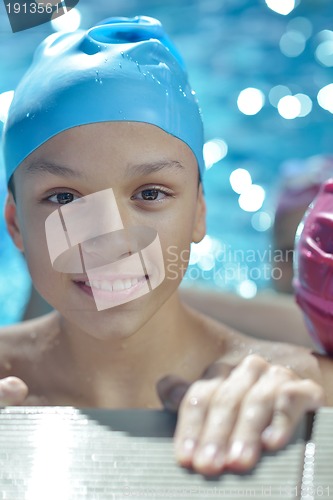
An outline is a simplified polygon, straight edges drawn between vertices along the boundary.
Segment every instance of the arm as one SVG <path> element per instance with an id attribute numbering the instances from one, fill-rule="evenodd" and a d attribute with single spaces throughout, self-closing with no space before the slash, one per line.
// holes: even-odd
<path id="1" fill-rule="evenodd" d="M 317 350 L 308 333 L 300 310 L 294 300 L 293 296 L 271 292 L 262 292 L 252 299 L 245 299 L 235 294 L 197 287 L 181 289 L 181 297 L 183 301 L 195 309 L 212 317 L 217 320 L 222 322 L 235 329 L 254 337 L 274 341 L 287 342 Z"/>

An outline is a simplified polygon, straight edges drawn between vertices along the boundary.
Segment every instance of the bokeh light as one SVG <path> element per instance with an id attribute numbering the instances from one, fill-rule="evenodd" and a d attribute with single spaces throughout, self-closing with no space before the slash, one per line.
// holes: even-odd
<path id="1" fill-rule="evenodd" d="M 208 254 L 206 255 L 202 255 L 199 260 L 198 263 L 198 267 L 203 271 L 209 271 L 213 269 L 215 265 L 215 259 L 213 254 Z"/>
<path id="2" fill-rule="evenodd" d="M 301 111 L 301 103 L 296 96 L 286 96 L 282 98 L 281 98 L 278 104 L 278 111 L 281 116 L 285 119 L 294 119 L 298 117 L 300 115 Z"/>
<path id="3" fill-rule="evenodd" d="M 251 220 L 251 224 L 254 229 L 259 232 L 263 232 L 266 231 L 271 228 L 272 224 L 272 217 L 269 213 L 262 211 L 253 214 Z"/>
<path id="4" fill-rule="evenodd" d="M 80 12 L 77 8 L 73 8 L 64 14 L 51 20 L 52 27 L 55 31 L 64 32 L 71 32 L 76 30 L 80 27 L 81 21 L 81 16 Z"/>
<path id="5" fill-rule="evenodd" d="M 257 286 L 255 282 L 251 280 L 247 279 L 248 280 L 243 280 L 237 287 L 238 294 L 244 298 L 248 299 L 252 298 L 256 295 L 257 291 Z"/>
<path id="6" fill-rule="evenodd" d="M 197 264 L 199 268 L 203 271 L 208 271 L 212 270 L 215 265 L 215 256 L 222 252 L 223 246 L 222 242 L 208 235 L 204 235 L 206 236 L 198 243 L 192 243 L 191 248 L 190 256 L 189 265 L 193 265 Z"/>
<path id="7" fill-rule="evenodd" d="M 240 194 L 238 202 L 241 209 L 248 212 L 254 212 L 260 210 L 262 206 L 265 199 L 266 194 L 264 189 L 260 185 L 253 184 L 250 186 Z"/>
<path id="8" fill-rule="evenodd" d="M 315 56 L 319 63 L 320 63 L 325 66 L 329 67 L 333 66 L 333 40 L 327 40 L 319 44 L 315 52 Z"/>
<path id="9" fill-rule="evenodd" d="M 256 88 L 249 87 L 241 91 L 238 97 L 237 101 L 237 105 L 239 109 L 243 114 L 248 115 L 255 115 L 261 110 L 264 105 L 265 101 L 265 97 L 262 91 Z"/>
<path id="10" fill-rule="evenodd" d="M 296 57 L 300 55 L 304 51 L 306 44 L 306 37 L 299 31 L 293 30 L 289 30 L 283 34 L 280 40 L 280 49 L 282 53 L 288 57 Z"/>
<path id="11" fill-rule="evenodd" d="M 269 93 L 269 100 L 272 105 L 272 106 L 277 107 L 279 102 L 281 98 L 286 96 L 287 95 L 291 95 L 291 91 L 287 86 L 281 85 L 277 85 L 272 88 Z"/>
<path id="12" fill-rule="evenodd" d="M 295 0 L 265 0 L 268 7 L 272 10 L 282 15 L 288 15 L 295 7 Z"/>
<path id="13" fill-rule="evenodd" d="M 231 173 L 229 179 L 232 188 L 235 193 L 240 194 L 247 189 L 252 185 L 252 179 L 250 174 L 247 170 L 242 168 L 238 168 Z"/>
<path id="14" fill-rule="evenodd" d="M 287 30 L 293 30 L 301 32 L 307 40 L 311 37 L 313 31 L 313 27 L 311 22 L 309 18 L 303 17 L 294 17 L 296 18 L 291 19 L 287 25 Z"/>
<path id="15" fill-rule="evenodd" d="M 333 39 L 333 31 L 326 29 L 324 29 L 319 32 L 317 36 L 320 41 L 332 41 Z"/>
<path id="16" fill-rule="evenodd" d="M 298 117 L 304 117 L 308 115 L 312 110 L 313 105 L 312 102 L 311 98 L 307 95 L 302 93 L 298 93 L 293 97 L 297 98 L 300 103 L 301 107 L 300 113 L 299 113 Z"/>
<path id="17" fill-rule="evenodd" d="M 208 169 L 212 167 L 216 163 L 218 162 L 226 156 L 228 152 L 228 147 L 225 141 L 221 139 L 216 138 L 209 141 L 204 144 L 203 149 L 203 154 L 206 168 Z"/>
<path id="18" fill-rule="evenodd" d="M 317 98 L 318 104 L 324 109 L 330 112 L 331 113 L 333 113 L 333 84 L 329 84 L 321 89 L 318 93 Z"/>
<path id="19" fill-rule="evenodd" d="M 4 123 L 7 119 L 8 111 L 14 96 L 14 90 L 9 90 L 11 91 L 7 91 L 0 94 L 0 121 Z"/>

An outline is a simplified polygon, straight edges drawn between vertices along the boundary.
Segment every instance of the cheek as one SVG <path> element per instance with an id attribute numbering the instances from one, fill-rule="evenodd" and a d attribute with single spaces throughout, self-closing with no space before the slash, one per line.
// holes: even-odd
<path id="1" fill-rule="evenodd" d="M 54 271 L 51 262 L 46 239 L 45 226 L 45 221 L 39 217 L 36 216 L 33 211 L 28 210 L 23 214 L 19 214 L 19 221 L 24 247 L 24 253 L 31 277 L 37 289 L 42 292 L 41 288 L 48 288 L 48 284 L 55 280 L 56 271 Z"/>
<path id="2" fill-rule="evenodd" d="M 191 238 L 191 229 L 182 225 L 182 227 L 173 231 L 168 235 L 163 234 L 163 239 L 161 243 L 163 249 L 166 280 L 174 281 L 178 285 L 182 279 L 187 268 L 190 256 Z"/>
<path id="3" fill-rule="evenodd" d="M 175 273 L 180 275 L 176 277 L 180 282 L 187 267 L 190 256 L 190 252 L 194 221 L 194 208 L 188 203 L 171 218 L 169 220 L 165 220 L 163 226 L 159 228 L 159 234 L 163 251 L 166 271 L 166 276 L 172 275 L 172 279 L 175 279 Z"/>

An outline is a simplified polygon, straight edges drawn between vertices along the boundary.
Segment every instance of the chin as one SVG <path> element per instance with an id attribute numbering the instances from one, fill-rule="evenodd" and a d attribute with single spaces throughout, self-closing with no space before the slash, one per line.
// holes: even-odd
<path id="1" fill-rule="evenodd" d="M 97 310 L 96 304 L 90 290 L 85 290 L 81 283 L 71 283 L 68 289 L 69 293 L 66 293 L 62 287 L 62 292 L 55 295 L 53 290 L 53 295 L 49 297 L 47 293 L 42 294 L 45 298 L 65 319 L 72 326 L 73 330 L 80 330 L 86 333 L 93 338 L 101 340 L 116 340 L 128 338 L 135 334 L 143 327 L 160 311 L 162 307 L 174 293 L 175 289 L 166 286 L 167 282 L 163 283 L 154 290 L 139 297 L 125 302 L 121 304 L 101 310 Z M 106 298 L 110 301 L 110 296 Z"/>
<path id="2" fill-rule="evenodd" d="M 83 310 L 71 310 L 64 308 L 58 309 L 60 313 L 73 327 L 73 329 L 78 329 L 86 333 L 91 337 L 101 340 L 123 340 L 130 337 L 139 331 L 142 327 L 149 319 L 149 314 L 143 315 L 144 305 L 133 307 L 134 302 L 143 302 L 139 299 L 133 302 L 131 310 L 129 310 L 129 304 L 125 304 L 101 311 Z"/>

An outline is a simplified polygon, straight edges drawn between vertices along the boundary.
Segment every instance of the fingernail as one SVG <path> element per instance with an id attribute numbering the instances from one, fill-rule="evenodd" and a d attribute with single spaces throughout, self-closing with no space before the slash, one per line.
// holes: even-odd
<path id="1" fill-rule="evenodd" d="M 178 459 L 182 461 L 184 460 L 188 460 L 192 458 L 193 452 L 195 448 L 195 442 L 193 439 L 187 438 L 182 443 L 178 448 L 177 446 L 177 455 Z"/>
<path id="2" fill-rule="evenodd" d="M 244 447 L 244 443 L 240 441 L 235 441 L 232 445 L 228 454 L 228 462 L 237 461 L 240 457 L 242 453 Z"/>
<path id="3" fill-rule="evenodd" d="M 225 453 L 221 452 L 218 452 L 214 460 L 213 464 L 215 469 L 219 470 L 222 469 L 226 462 L 226 457 Z"/>
<path id="4" fill-rule="evenodd" d="M 228 455 L 228 463 L 238 462 L 244 465 L 249 465 L 253 462 L 254 458 L 254 450 L 252 446 L 245 443 L 241 441 L 235 441 L 232 446 Z"/>
<path id="5" fill-rule="evenodd" d="M 7 377 L 7 378 L 1 380 L 1 385 L 0 383 L 1 391 L 5 390 L 6 391 L 16 392 L 22 389 L 22 383 L 20 382 L 15 378 L 11 377 Z"/>
<path id="6" fill-rule="evenodd" d="M 218 450 L 216 445 L 214 444 L 207 444 L 202 448 L 198 450 L 194 457 L 194 461 L 195 465 L 199 467 L 213 464 Z"/>
<path id="7" fill-rule="evenodd" d="M 276 446 L 278 445 L 285 440 L 285 431 L 282 429 L 277 429 L 271 426 L 269 426 L 264 430 L 262 434 L 262 438 L 265 442 L 267 445 L 271 445 Z"/>

